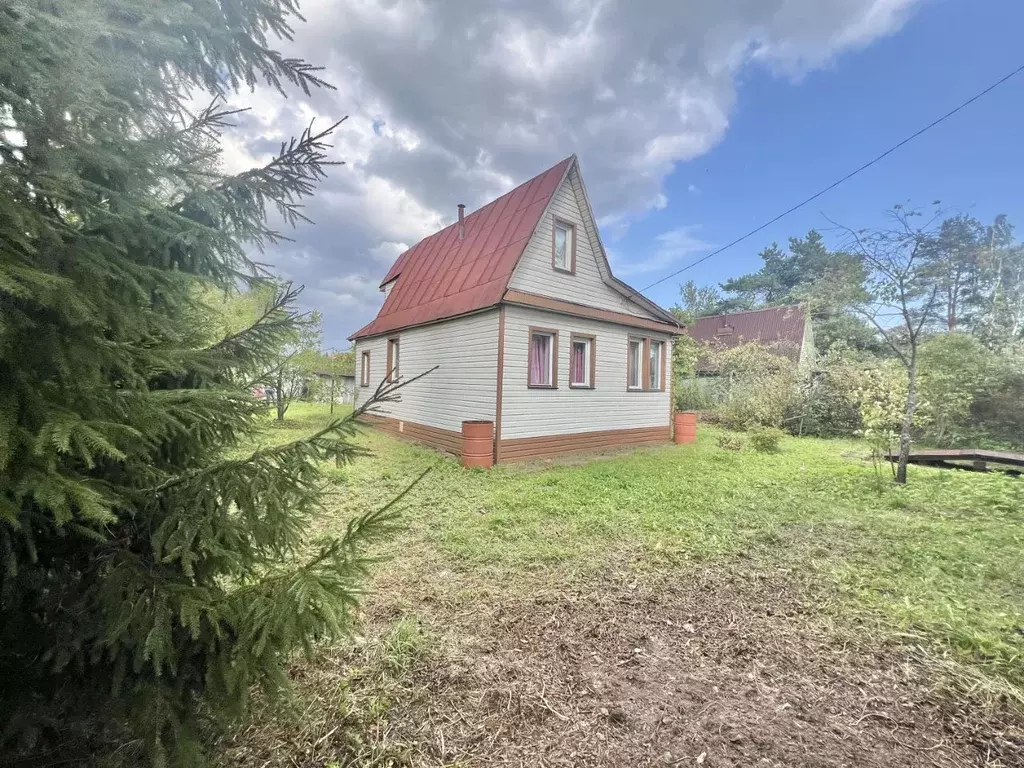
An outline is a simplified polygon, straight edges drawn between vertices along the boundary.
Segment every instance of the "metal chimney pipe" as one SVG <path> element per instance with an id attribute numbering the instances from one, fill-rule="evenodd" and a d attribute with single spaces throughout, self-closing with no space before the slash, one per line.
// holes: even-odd
<path id="1" fill-rule="evenodd" d="M 458 204 L 458 214 L 459 236 L 460 240 L 464 239 L 465 231 L 464 215 L 465 211 L 465 204 Z"/>

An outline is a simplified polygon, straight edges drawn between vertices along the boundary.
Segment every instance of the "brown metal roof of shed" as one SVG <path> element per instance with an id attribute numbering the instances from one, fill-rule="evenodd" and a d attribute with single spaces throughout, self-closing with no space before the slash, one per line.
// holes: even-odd
<path id="1" fill-rule="evenodd" d="M 804 309 L 796 304 L 699 318 L 685 329 L 685 333 L 698 341 L 708 343 L 722 349 L 731 348 L 753 342 L 772 347 L 777 352 L 797 361 L 803 344 L 805 328 L 805 318 Z"/>

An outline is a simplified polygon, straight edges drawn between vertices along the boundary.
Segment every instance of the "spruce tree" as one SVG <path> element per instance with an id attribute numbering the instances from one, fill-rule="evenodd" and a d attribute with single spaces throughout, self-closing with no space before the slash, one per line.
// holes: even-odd
<path id="1" fill-rule="evenodd" d="M 244 711 L 251 689 L 279 690 L 284 660 L 320 637 L 339 633 L 347 622 L 366 563 L 361 545 L 388 528 L 390 511 L 370 512 L 316 548 L 303 540 L 306 521 L 320 509 L 321 462 L 352 457 L 351 421 L 334 422 L 306 440 L 238 455 L 266 418 L 265 406 L 250 395 L 250 385 L 274 365 L 272 353 L 295 326 L 294 291 L 279 292 L 255 324 L 210 345 L 202 323 L 196 282 L 229 290 L 260 278 L 248 254 L 283 237 L 270 221 L 303 222 L 301 202 L 324 176 L 331 127 L 288 141 L 269 165 L 231 177 L 218 172 L 219 136 L 232 117 L 226 99 L 257 84 L 304 93 L 327 86 L 313 66 L 276 52 L 271 41 L 287 36 L 298 11 L 293 0 L 27 0 L 0 4 L 0 715 L 2 749 L 14 751 L 67 742 L 71 731 L 122 738 L 153 764 L 196 765 L 205 718 L 219 724 Z M 205 92 L 210 107 L 191 108 Z"/>

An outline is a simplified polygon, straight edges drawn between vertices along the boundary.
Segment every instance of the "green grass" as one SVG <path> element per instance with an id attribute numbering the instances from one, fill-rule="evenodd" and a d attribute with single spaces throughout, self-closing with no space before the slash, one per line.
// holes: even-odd
<path id="1" fill-rule="evenodd" d="M 432 557 L 449 570 L 470 573 L 494 589 L 540 573 L 567 579 L 603 568 L 611 557 L 626 556 L 640 568 L 661 572 L 692 567 L 783 567 L 821 596 L 821 610 L 889 632 L 1001 685 L 1023 703 L 1024 601 L 1024 480 L 1002 476 L 912 467 L 909 486 L 900 489 L 876 475 L 863 442 L 785 438 L 778 453 L 732 452 L 716 447 L 719 430 L 702 426 L 696 446 L 666 446 L 613 456 L 498 467 L 490 471 L 464 471 L 455 460 L 369 430 L 360 439 L 375 455 L 332 472 L 335 483 L 318 533 L 338 529 L 349 516 L 388 501 L 428 465 L 435 468 L 403 504 L 407 530 L 387 550 L 399 571 L 418 557 Z M 268 440 L 288 440 L 325 422 L 327 408 L 296 403 L 284 423 L 268 429 Z"/>

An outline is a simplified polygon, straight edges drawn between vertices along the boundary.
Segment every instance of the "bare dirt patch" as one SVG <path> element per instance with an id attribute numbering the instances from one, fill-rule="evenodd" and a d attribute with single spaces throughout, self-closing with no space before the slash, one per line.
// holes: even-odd
<path id="1" fill-rule="evenodd" d="M 412 574 L 396 574 L 367 605 L 368 643 L 294 667 L 302 703 L 298 718 L 262 716 L 223 747 L 225 764 L 265 766 L 678 766 L 894 766 L 1024 765 L 1024 734 L 1020 720 L 1006 709 L 957 706 L 935 693 L 928 666 L 912 658 L 903 646 L 887 644 L 854 627 L 832 627 L 806 588 L 797 586 L 783 573 L 752 573 L 720 568 L 648 579 L 622 568 L 572 584 L 545 583 L 505 588 L 467 583 L 468 576 L 448 571 L 432 573 L 426 583 Z"/>

